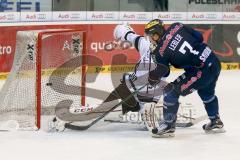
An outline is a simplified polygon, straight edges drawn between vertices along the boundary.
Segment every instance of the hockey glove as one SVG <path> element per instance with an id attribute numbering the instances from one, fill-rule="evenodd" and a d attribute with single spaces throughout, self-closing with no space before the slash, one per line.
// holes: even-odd
<path id="1" fill-rule="evenodd" d="M 155 86 L 160 82 L 159 78 L 155 73 L 154 71 L 156 70 L 154 70 L 150 72 L 149 73 L 148 81 L 150 85 Z"/>
<path id="2" fill-rule="evenodd" d="M 164 65 L 158 64 L 157 63 L 157 67 L 153 70 L 149 72 L 149 75 L 148 80 L 150 85 L 154 86 L 158 84 L 160 82 L 161 78 L 167 76 L 169 73 L 169 68 Z"/>
<path id="3" fill-rule="evenodd" d="M 115 40 L 127 41 L 126 40 L 126 38 L 127 34 L 131 33 L 135 33 L 131 27 L 129 26 L 131 25 L 126 25 L 120 24 L 122 25 L 117 25 L 114 30 L 113 35 Z"/>

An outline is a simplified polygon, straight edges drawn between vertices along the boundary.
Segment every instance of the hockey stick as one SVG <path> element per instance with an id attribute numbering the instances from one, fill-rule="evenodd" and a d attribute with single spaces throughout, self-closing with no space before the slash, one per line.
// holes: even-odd
<path id="1" fill-rule="evenodd" d="M 192 118 L 191 121 L 192 122 L 184 123 L 176 123 L 176 126 L 179 127 L 190 127 L 202 121 L 207 119 L 209 117 L 206 115 L 204 115 L 196 118 Z"/>
<path id="2" fill-rule="evenodd" d="M 176 123 L 176 127 L 181 127 L 185 128 L 186 127 L 190 127 L 202 121 L 207 119 L 209 117 L 206 115 L 201 116 L 196 118 L 184 117 L 186 118 L 190 118 L 191 120 L 191 122 L 185 122 L 187 123 L 182 122 L 178 122 Z M 126 123 L 135 124 L 139 124 L 143 122 L 137 121 L 131 121 L 133 122 L 129 121 L 114 120 L 108 119 L 103 120 L 106 122 L 115 123 Z"/>
<path id="3" fill-rule="evenodd" d="M 74 122 L 65 123 L 65 128 L 75 130 L 86 130 L 95 124 L 103 118 L 108 114 L 118 107 L 118 106 L 122 105 L 125 101 L 129 100 L 130 98 L 136 94 L 142 89 L 148 85 L 148 83 L 144 85 L 143 86 L 136 90 L 124 100 L 123 100 L 114 106 L 109 110 L 105 112 L 100 116 L 96 119 L 87 125 L 83 126 L 79 126 L 71 124 Z"/>

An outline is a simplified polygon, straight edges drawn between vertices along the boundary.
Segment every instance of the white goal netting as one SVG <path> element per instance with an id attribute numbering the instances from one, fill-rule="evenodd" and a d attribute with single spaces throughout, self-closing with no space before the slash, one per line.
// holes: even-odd
<path id="1" fill-rule="evenodd" d="M 84 51 L 85 31 L 72 30 L 58 29 L 56 30 L 44 30 L 18 31 L 17 33 L 16 48 L 12 68 L 4 85 L 0 93 L 0 127 L 2 130 L 6 126 L 16 124 L 18 129 L 29 130 L 35 130 L 40 128 L 41 124 L 41 115 L 49 115 L 54 114 L 54 107 L 61 101 L 67 99 L 71 100 L 73 104 L 71 105 L 84 105 L 85 101 L 84 92 L 84 80 L 83 76 L 85 71 L 85 66 L 83 66 L 84 60 L 83 55 Z"/>

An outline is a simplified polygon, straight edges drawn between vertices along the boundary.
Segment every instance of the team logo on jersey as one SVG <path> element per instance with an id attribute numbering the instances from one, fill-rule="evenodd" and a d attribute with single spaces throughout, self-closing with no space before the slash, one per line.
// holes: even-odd
<path id="1" fill-rule="evenodd" d="M 163 40 L 163 45 L 161 46 L 159 50 L 161 56 L 162 55 L 163 57 L 164 52 L 168 45 L 174 35 L 179 29 L 183 27 L 183 24 L 178 24 L 176 25 L 175 26 L 175 27 L 169 31 L 169 33 L 164 37 L 166 37 L 164 41 Z"/>

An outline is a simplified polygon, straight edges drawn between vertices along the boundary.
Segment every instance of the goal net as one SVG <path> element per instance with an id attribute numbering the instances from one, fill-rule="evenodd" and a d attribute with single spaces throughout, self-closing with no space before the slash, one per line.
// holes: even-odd
<path id="1" fill-rule="evenodd" d="M 84 55 L 86 51 L 85 43 L 86 35 L 84 31 L 77 30 L 55 29 L 53 30 L 41 30 L 19 31 L 17 32 L 16 47 L 12 68 L 4 85 L 0 93 L 0 128 L 3 129 L 6 124 L 14 122 L 20 130 L 36 130 L 40 128 L 41 124 L 41 115 L 53 115 L 55 106 L 60 102 L 66 99 L 72 100 L 72 105 L 74 106 L 85 105 L 85 87 L 86 59 Z"/>

